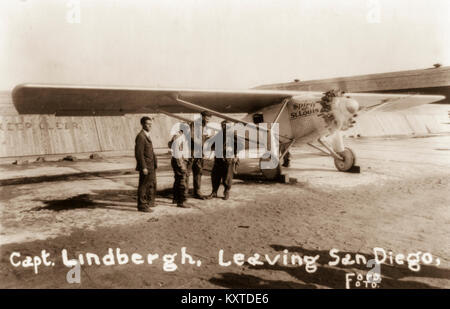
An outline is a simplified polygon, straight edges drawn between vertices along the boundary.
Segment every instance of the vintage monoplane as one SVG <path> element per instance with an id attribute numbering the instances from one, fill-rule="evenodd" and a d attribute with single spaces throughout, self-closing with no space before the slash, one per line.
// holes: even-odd
<path id="1" fill-rule="evenodd" d="M 331 90 L 327 92 L 264 90 L 253 89 L 245 90 L 210 90 L 164 89 L 129 87 L 87 86 L 37 84 L 22 84 L 15 87 L 13 94 L 13 102 L 19 114 L 54 114 L 58 116 L 107 116 L 137 113 L 162 113 L 176 117 L 175 113 L 195 113 L 206 111 L 217 117 L 233 122 L 251 126 L 261 122 L 279 124 L 279 159 L 281 160 L 293 145 L 318 141 L 326 149 L 326 153 L 334 159 L 336 168 L 340 171 L 349 171 L 355 166 L 355 156 L 352 150 L 344 146 L 342 132 L 353 125 L 356 115 L 368 111 L 385 111 L 406 109 L 415 106 L 442 100 L 444 96 L 434 95 L 399 94 L 357 93 L 344 93 L 337 90 Z M 261 170 L 266 177 L 273 178 L 281 173 L 281 168 L 279 163 L 275 168 Z M 247 113 L 246 117 L 238 119 L 228 114 Z"/>

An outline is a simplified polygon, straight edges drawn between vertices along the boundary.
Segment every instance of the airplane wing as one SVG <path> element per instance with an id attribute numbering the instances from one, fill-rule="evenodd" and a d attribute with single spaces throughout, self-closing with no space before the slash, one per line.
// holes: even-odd
<path id="1" fill-rule="evenodd" d="M 61 116 L 84 116 L 91 115 L 95 116 L 118 115 L 133 113 L 155 113 L 161 110 L 172 113 L 192 113 L 193 110 L 177 102 L 177 98 L 188 101 L 220 113 L 249 113 L 274 104 L 280 103 L 285 99 L 299 94 L 300 92 L 264 90 L 201 90 L 121 87 L 83 86 L 26 84 L 16 86 L 13 92 L 13 102 L 19 114 L 55 114 Z"/>
<path id="2" fill-rule="evenodd" d="M 361 93 L 346 93 L 345 96 L 349 96 L 359 102 L 361 112 L 362 111 L 373 111 L 392 112 L 407 109 L 416 106 L 430 103 L 438 101 L 443 99 L 446 97 L 439 95 L 429 95 L 407 94 L 395 94 Z"/>
<path id="3" fill-rule="evenodd" d="M 12 94 L 14 104 L 19 114 L 55 114 L 59 116 L 100 116 L 121 115 L 135 113 L 156 113 L 161 110 L 172 113 L 193 113 L 193 108 L 187 104 L 182 104 L 177 99 L 193 103 L 197 106 L 220 113 L 250 113 L 255 112 L 265 107 L 280 103 L 285 99 L 295 97 L 317 97 L 318 101 L 323 96 L 323 92 L 270 90 L 203 90 L 124 87 L 90 86 L 33 84 L 23 84 L 15 87 Z M 443 96 L 351 93 L 344 94 L 356 99 L 363 109 L 397 110 L 441 100 Z"/>

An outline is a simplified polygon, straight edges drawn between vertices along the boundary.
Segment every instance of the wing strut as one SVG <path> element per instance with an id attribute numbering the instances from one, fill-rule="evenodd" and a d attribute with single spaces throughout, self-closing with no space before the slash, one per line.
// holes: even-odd
<path id="1" fill-rule="evenodd" d="M 241 123 L 245 125 L 249 125 L 254 127 L 256 130 L 257 126 L 255 124 L 248 122 L 232 117 L 230 117 L 221 113 L 215 111 L 195 104 L 178 98 L 176 98 L 176 101 L 182 105 L 190 109 L 195 110 L 200 112 L 205 111 L 206 111 L 213 115 L 226 120 L 237 123 Z"/>
<path id="2" fill-rule="evenodd" d="M 287 105 L 290 99 L 291 98 L 286 98 L 285 100 L 284 98 L 283 104 L 275 118 L 273 122 L 275 123 L 278 122 L 279 118 Z"/>
<path id="3" fill-rule="evenodd" d="M 228 120 L 235 123 L 239 123 L 250 126 L 251 127 L 256 130 L 263 130 L 269 133 L 270 135 L 270 129 L 268 129 L 262 128 L 253 123 L 245 121 L 232 117 L 223 114 L 207 108 L 195 104 L 181 99 L 177 97 L 176 100 L 178 103 L 190 109 L 192 109 L 200 112 L 205 111 L 206 111 L 213 115 L 223 119 Z M 278 119 L 282 112 L 287 104 L 288 101 L 286 100 L 276 118 Z M 294 139 L 286 136 L 280 135 L 279 136 L 287 139 L 291 141 Z"/>
<path id="4" fill-rule="evenodd" d="M 189 124 L 190 124 L 194 121 L 189 119 L 169 112 L 159 109 L 156 110 L 157 113 L 161 113 L 174 118 L 180 120 Z"/>
<path id="5" fill-rule="evenodd" d="M 195 121 L 178 115 L 159 109 L 156 110 L 157 113 L 161 113 L 174 118 L 182 121 L 190 125 Z M 206 127 L 213 130 L 217 132 L 221 130 L 214 127 L 206 125 Z M 248 140 L 247 138 L 246 140 Z"/>
<path id="6" fill-rule="evenodd" d="M 279 159 L 280 162 L 288 152 L 292 146 L 295 142 L 295 139 L 292 139 L 291 142 L 289 142 L 288 146 L 285 148 Z"/>

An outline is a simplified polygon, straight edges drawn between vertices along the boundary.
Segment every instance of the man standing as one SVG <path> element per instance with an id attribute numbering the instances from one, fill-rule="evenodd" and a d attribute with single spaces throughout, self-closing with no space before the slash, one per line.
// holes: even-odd
<path id="1" fill-rule="evenodd" d="M 227 145 L 226 141 L 227 137 L 227 125 L 228 121 L 224 120 L 222 123 L 222 131 L 217 134 L 223 134 L 223 145 L 219 145 L 220 147 L 216 147 L 217 145 L 214 145 L 215 150 L 215 154 L 214 165 L 211 173 L 212 189 L 212 193 L 208 197 L 208 199 L 215 198 L 217 197 L 217 193 L 221 183 L 224 185 L 224 195 L 223 199 L 228 200 L 234 174 L 234 167 L 236 162 L 236 158 L 238 145 L 237 136 L 235 132 L 234 136 L 234 140 L 233 149 L 226 149 Z"/>
<path id="2" fill-rule="evenodd" d="M 189 153 L 189 149 L 186 149 L 189 145 L 182 130 L 179 130 L 172 138 L 168 143 L 172 156 L 171 161 L 171 165 L 174 173 L 173 196 L 173 203 L 177 203 L 177 207 L 186 208 L 190 208 L 190 206 L 185 203 L 186 199 L 186 183 L 188 163 Z"/>
<path id="3" fill-rule="evenodd" d="M 205 128 L 211 117 L 210 113 L 204 110 L 201 114 L 201 131 L 197 132 L 195 130 L 195 126 L 191 126 L 191 135 L 192 139 L 191 146 L 191 158 L 188 162 L 187 168 L 186 183 L 186 194 L 188 193 L 189 183 L 190 170 L 192 169 L 193 177 L 194 193 L 192 197 L 203 200 L 207 198 L 201 194 L 201 180 L 203 168 L 204 161 L 203 156 L 203 146 L 205 142 L 208 137 L 204 132 Z M 197 153 L 196 150 L 201 150 L 201 152 Z M 200 136 L 195 136 L 199 134 L 200 132 Z"/>
<path id="4" fill-rule="evenodd" d="M 150 207 L 155 207 L 156 189 L 156 177 L 157 159 L 154 152 L 152 142 L 150 136 L 150 131 L 152 124 L 152 119 L 146 116 L 143 116 L 140 121 L 142 129 L 136 137 L 135 142 L 135 157 L 137 162 L 136 169 L 139 173 L 139 182 L 137 196 L 137 205 L 138 211 L 147 212 L 151 212 Z"/>

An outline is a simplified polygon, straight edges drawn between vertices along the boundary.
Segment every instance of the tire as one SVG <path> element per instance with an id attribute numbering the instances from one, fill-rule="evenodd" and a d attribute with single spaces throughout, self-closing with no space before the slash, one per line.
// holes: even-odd
<path id="1" fill-rule="evenodd" d="M 265 178 L 270 180 L 274 180 L 279 178 L 281 174 L 281 168 L 279 162 L 278 165 L 274 168 L 267 168 L 263 169 L 261 163 L 264 161 L 269 161 L 262 158 L 261 157 L 259 164 L 259 166 L 260 170 L 265 177 Z"/>
<path id="2" fill-rule="evenodd" d="M 351 149 L 346 147 L 343 152 L 337 153 L 344 158 L 344 160 L 340 160 L 335 158 L 334 161 L 336 167 L 339 171 L 346 172 L 350 170 L 355 164 L 356 162 L 356 158 L 352 150 Z"/>

